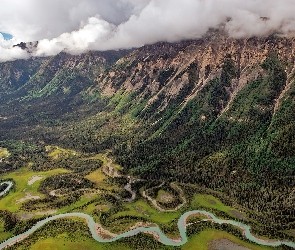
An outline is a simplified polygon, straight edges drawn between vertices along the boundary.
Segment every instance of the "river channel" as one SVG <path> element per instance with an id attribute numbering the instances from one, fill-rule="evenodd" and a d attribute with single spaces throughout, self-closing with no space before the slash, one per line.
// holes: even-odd
<path id="1" fill-rule="evenodd" d="M 5 194 L 9 192 L 9 191 L 12 187 L 13 186 L 13 182 L 9 181 L 5 181 L 1 182 L 0 186 L 2 186 L 4 184 L 8 185 L 5 189 L 4 191 L 0 192 L 0 197 L 4 196 Z"/>
<path id="2" fill-rule="evenodd" d="M 87 223 L 93 238 L 99 242 L 105 243 L 109 242 L 113 242 L 125 237 L 133 236 L 141 232 L 147 232 L 157 234 L 160 242 L 166 245 L 175 246 L 180 246 L 185 244 L 188 240 L 186 232 L 186 221 L 189 216 L 197 214 L 201 214 L 206 215 L 209 219 L 203 219 L 203 221 L 212 221 L 216 223 L 223 224 L 229 224 L 238 227 L 242 229 L 246 238 L 251 241 L 261 245 L 271 246 L 275 246 L 286 245 L 295 248 L 295 243 L 288 241 L 280 241 L 266 240 L 260 239 L 251 234 L 250 230 L 250 226 L 233 220 L 225 220 L 217 218 L 214 214 L 203 210 L 195 210 L 184 213 L 179 219 L 178 222 L 178 228 L 181 236 L 181 240 L 177 241 L 173 240 L 169 238 L 161 231 L 159 227 L 140 227 L 133 229 L 121 234 L 117 235 L 110 239 L 104 239 L 99 236 L 96 232 L 96 223 L 92 217 L 87 214 L 75 212 L 71 213 L 59 214 L 45 219 L 40 221 L 30 229 L 23 233 L 13 237 L 7 240 L 0 244 L 0 250 L 6 247 L 22 240 L 27 237 L 48 222 L 58 219 L 68 217 L 79 217 L 85 219 Z M 9 185 L 4 191 L 0 193 L 0 196 L 2 196 L 8 192 L 13 185 L 13 183 L 9 181 L 5 181 L 0 184 L 7 184 Z"/>

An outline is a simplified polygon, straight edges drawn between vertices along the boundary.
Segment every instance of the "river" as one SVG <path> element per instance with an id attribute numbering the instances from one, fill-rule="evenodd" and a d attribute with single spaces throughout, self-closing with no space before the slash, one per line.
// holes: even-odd
<path id="1" fill-rule="evenodd" d="M 242 228 L 244 232 L 245 237 L 251 241 L 261 245 L 272 246 L 279 246 L 283 244 L 295 248 L 295 243 L 287 241 L 267 241 L 257 238 L 251 234 L 249 225 L 244 224 L 236 221 L 230 220 L 223 220 L 219 219 L 213 214 L 209 212 L 202 210 L 194 210 L 185 213 L 179 218 L 178 223 L 178 227 L 181 237 L 181 241 L 175 241 L 169 238 L 161 231 L 159 227 L 139 227 L 118 235 L 110 239 L 104 239 L 97 235 L 95 228 L 95 222 L 92 217 L 87 214 L 81 213 L 76 212 L 72 213 L 61 214 L 50 217 L 40 221 L 33 227 L 22 234 L 13 237 L 0 244 L 0 249 L 2 249 L 17 242 L 22 240 L 28 236 L 48 222 L 54 220 L 67 217 L 77 217 L 84 218 L 87 222 L 89 228 L 93 238 L 99 242 L 105 243 L 109 242 L 113 242 L 122 238 L 127 237 L 133 236 L 141 232 L 152 232 L 156 233 L 159 237 L 159 241 L 165 245 L 174 246 L 180 246 L 186 243 L 188 240 L 186 232 L 186 221 L 189 216 L 196 214 L 203 214 L 207 216 L 212 218 L 215 223 L 224 224 L 224 223 L 233 225 Z M 205 221 L 209 219 L 204 219 Z"/>
<path id="2" fill-rule="evenodd" d="M 212 221 L 216 223 L 223 224 L 230 224 L 238 227 L 242 229 L 244 233 L 245 237 L 251 241 L 261 245 L 271 246 L 275 246 L 286 245 L 295 248 L 295 243 L 288 241 L 276 241 L 266 240 L 260 239 L 251 234 L 250 230 L 250 226 L 233 220 L 223 220 L 218 218 L 213 214 L 209 212 L 202 210 L 194 210 L 185 213 L 179 218 L 178 223 L 178 229 L 180 233 L 181 239 L 180 241 L 176 241 L 169 238 L 161 231 L 159 227 L 140 227 L 133 229 L 121 234 L 117 235 L 110 239 L 104 239 L 99 236 L 96 232 L 95 227 L 96 224 L 93 218 L 87 214 L 75 212 L 71 213 L 59 214 L 45 219 L 40 221 L 34 226 L 30 229 L 23 233 L 13 237 L 7 240 L 0 244 L 0 249 L 2 249 L 17 242 L 22 240 L 27 237 L 48 222 L 54 220 L 67 217 L 78 217 L 82 218 L 86 220 L 91 233 L 93 238 L 99 242 L 105 243 L 109 242 L 113 242 L 122 238 L 127 237 L 133 236 L 141 232 L 152 232 L 155 234 L 157 234 L 160 242 L 166 245 L 173 246 L 180 246 L 185 244 L 188 240 L 186 232 L 186 221 L 189 216 L 197 214 L 201 214 L 206 215 L 209 219 L 203 219 L 203 221 Z M 4 191 L 0 193 L 0 196 L 2 196 L 8 192 L 14 184 L 9 181 L 5 181 L 0 184 L 7 184 L 9 185 Z"/>
<path id="3" fill-rule="evenodd" d="M 4 191 L 0 192 L 0 197 L 5 195 L 5 194 L 9 192 L 9 191 L 12 187 L 13 186 L 13 182 L 9 181 L 2 181 L 0 185 L 7 184 L 8 185 Z"/>

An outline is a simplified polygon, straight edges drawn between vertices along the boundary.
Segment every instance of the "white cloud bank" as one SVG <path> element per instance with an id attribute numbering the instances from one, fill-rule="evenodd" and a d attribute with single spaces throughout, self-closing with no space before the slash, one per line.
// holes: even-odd
<path id="1" fill-rule="evenodd" d="M 35 56 L 46 56 L 56 54 L 63 50 L 75 54 L 90 50 L 104 50 L 136 47 L 160 41 L 176 41 L 187 39 L 199 38 L 207 32 L 209 28 L 214 28 L 223 23 L 231 36 L 236 37 L 263 36 L 275 31 L 285 34 L 289 34 L 295 31 L 295 0 L 168 0 L 41 0 L 1 0 L 0 19 L 0 31 L 12 34 L 15 38 L 6 42 L 0 34 L 0 61 L 13 60 L 17 58 L 27 58 L 28 54 L 11 45 L 24 41 L 40 41 Z"/>

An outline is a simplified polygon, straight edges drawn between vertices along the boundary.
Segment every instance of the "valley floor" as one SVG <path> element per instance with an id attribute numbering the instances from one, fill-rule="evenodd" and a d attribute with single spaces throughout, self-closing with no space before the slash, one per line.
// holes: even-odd
<path id="1" fill-rule="evenodd" d="M 63 168 L 57 164 L 58 168 L 42 171 L 33 170 L 33 162 L 10 173 L 1 175 L 1 180 L 12 180 L 14 185 L 8 194 L 0 200 L 1 217 L 3 221 L 0 225 L 0 238 L 2 242 L 29 229 L 39 221 L 49 216 L 70 213 L 84 213 L 90 215 L 96 224 L 96 232 L 102 239 L 111 239 L 117 235 L 139 227 L 159 227 L 165 236 L 172 239 L 177 243 L 181 240 L 178 223 L 178 219 L 187 211 L 200 209 L 216 214 L 218 218 L 226 220 L 239 220 L 250 225 L 258 225 L 238 206 L 225 205 L 212 191 L 207 193 L 193 185 L 187 188 L 186 184 L 176 183 L 153 183 L 120 174 L 121 167 L 113 163 L 107 153 L 95 155 L 84 155 L 57 147 L 48 147 L 48 156 L 52 163 L 66 159 L 71 159 L 72 163 L 77 161 L 80 168 Z M 135 236 L 121 239 L 108 243 L 101 243 L 94 240 L 84 220 L 74 217 L 61 218 L 50 222 L 25 238 L 7 249 L 108 249 L 242 249 L 272 249 L 270 247 L 254 244 L 244 238 L 245 231 L 238 227 L 210 222 L 213 217 L 197 213 L 186 218 L 185 227 L 187 227 L 188 242 L 180 246 L 168 246 L 159 242 L 159 235 L 151 230 L 146 234 L 141 233 Z M 91 172 L 81 168 L 83 162 L 91 160 L 94 164 Z M 84 183 L 75 187 L 66 184 L 65 180 Z M 193 194 L 189 193 L 188 189 L 194 189 Z M 50 180 L 50 185 L 46 186 L 46 180 Z"/>

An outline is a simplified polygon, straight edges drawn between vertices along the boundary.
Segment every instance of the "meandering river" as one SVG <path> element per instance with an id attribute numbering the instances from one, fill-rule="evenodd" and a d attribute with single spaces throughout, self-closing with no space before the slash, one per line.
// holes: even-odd
<path id="1" fill-rule="evenodd" d="M 246 238 L 255 243 L 268 246 L 275 246 L 286 245 L 295 248 L 295 243 L 288 241 L 276 241 L 266 240 L 260 239 L 251 234 L 250 230 L 250 226 L 233 220 L 223 220 L 218 218 L 213 214 L 209 212 L 202 210 L 195 210 L 184 213 L 179 219 L 178 222 L 178 229 L 180 233 L 181 240 L 177 241 L 169 238 L 161 231 L 159 227 L 140 227 L 133 229 L 121 234 L 115 236 L 109 239 L 104 239 L 97 234 L 96 229 L 96 224 L 93 218 L 87 214 L 75 212 L 56 215 L 37 222 L 37 224 L 30 229 L 23 233 L 13 237 L 7 240 L 0 244 L 0 250 L 6 247 L 22 240 L 50 221 L 62 218 L 71 217 L 79 217 L 85 219 L 89 228 L 93 238 L 99 242 L 107 243 L 108 242 L 113 242 L 122 238 L 127 237 L 133 236 L 141 232 L 152 233 L 157 235 L 160 242 L 166 245 L 175 246 L 180 246 L 186 243 L 188 240 L 186 232 L 187 218 L 192 215 L 199 214 L 207 215 L 208 219 L 203 219 L 203 221 L 210 221 L 221 224 L 229 224 L 238 227 L 242 229 Z M 13 185 L 13 183 L 9 181 L 5 181 L 0 184 L 7 184 L 9 185 L 4 191 L 0 193 L 0 196 L 2 196 L 8 192 Z"/>
<path id="2" fill-rule="evenodd" d="M 27 231 L 22 234 L 15 236 L 0 244 L 0 248 L 2 249 L 17 242 L 22 240 L 28 236 L 48 222 L 54 220 L 67 217 L 77 217 L 84 218 L 87 222 L 89 228 L 93 238 L 99 242 L 107 243 L 108 242 L 112 242 L 121 239 L 121 238 L 133 236 L 141 232 L 153 232 L 158 235 L 160 242 L 166 245 L 175 246 L 180 246 L 186 243 L 188 240 L 186 232 L 186 222 L 187 218 L 191 215 L 198 214 L 203 214 L 207 216 L 212 218 L 215 223 L 224 224 L 224 223 L 233 225 L 242 228 L 244 232 L 246 238 L 254 242 L 262 245 L 273 246 L 279 246 L 283 244 L 295 248 L 295 243 L 287 241 L 267 241 L 257 238 L 251 234 L 249 225 L 244 224 L 236 221 L 230 220 L 223 220 L 219 219 L 213 214 L 209 212 L 202 210 L 194 210 L 185 213 L 179 218 L 178 223 L 178 227 L 181 237 L 181 241 L 176 241 L 169 238 L 161 231 L 159 227 L 139 227 L 118 235 L 110 239 L 104 239 L 97 235 L 95 228 L 95 222 L 92 217 L 86 214 L 77 212 L 71 213 L 61 214 L 50 217 L 38 222 L 37 224 Z M 205 221 L 208 219 L 204 219 Z"/>

